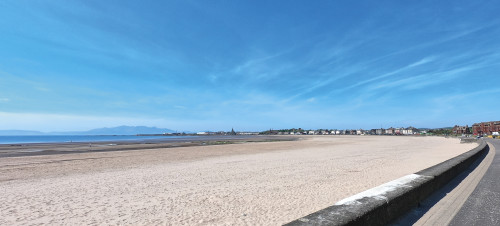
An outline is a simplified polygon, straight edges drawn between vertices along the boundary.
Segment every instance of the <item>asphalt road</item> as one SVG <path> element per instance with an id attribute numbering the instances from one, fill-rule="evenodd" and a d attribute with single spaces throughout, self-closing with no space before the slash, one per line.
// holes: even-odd
<path id="1" fill-rule="evenodd" d="M 486 226 L 500 225 L 500 140 L 487 139 L 485 140 L 494 146 L 496 152 L 493 161 L 481 180 L 470 196 L 467 199 L 463 206 L 455 216 L 450 223 L 450 225 L 465 226 L 477 225 Z"/>

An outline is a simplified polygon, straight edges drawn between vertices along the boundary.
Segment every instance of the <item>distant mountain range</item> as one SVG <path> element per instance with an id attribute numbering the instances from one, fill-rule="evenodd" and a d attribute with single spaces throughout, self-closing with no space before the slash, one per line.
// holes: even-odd
<path id="1" fill-rule="evenodd" d="M 19 136 L 32 135 L 126 135 L 149 134 L 156 134 L 171 133 L 175 132 L 174 130 L 162 128 L 141 126 L 117 126 L 119 127 L 106 128 L 102 128 L 94 129 L 86 131 L 58 132 L 46 132 L 23 130 L 0 130 L 0 135 L 15 135 Z"/>

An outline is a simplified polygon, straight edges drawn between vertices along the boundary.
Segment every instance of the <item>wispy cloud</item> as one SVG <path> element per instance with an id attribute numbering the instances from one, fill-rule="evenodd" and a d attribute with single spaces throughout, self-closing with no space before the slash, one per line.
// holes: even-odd
<path id="1" fill-rule="evenodd" d="M 308 83 L 302 84 L 298 87 L 297 92 L 286 98 L 285 101 L 288 102 L 294 100 L 303 96 L 311 94 L 318 90 L 332 85 L 340 80 L 356 74 L 361 73 L 367 69 L 363 65 L 353 64 L 351 65 L 346 65 L 336 70 L 332 70 L 326 73 L 326 78 L 321 77 L 320 79 L 312 81 Z M 336 90 L 338 89 L 333 89 Z"/>
<path id="2" fill-rule="evenodd" d="M 316 36 L 312 35 L 311 40 L 307 40 L 277 53 L 266 54 L 251 58 L 236 66 L 231 70 L 229 74 L 236 75 L 244 79 L 247 84 L 256 85 L 279 81 L 282 85 L 280 94 L 287 96 L 285 101 L 291 101 L 334 83 L 353 74 L 361 72 L 367 65 L 363 62 L 349 62 L 351 57 L 355 54 L 356 49 L 370 42 L 370 38 L 359 39 L 357 36 L 363 33 L 363 28 L 356 28 L 340 36 L 333 38 L 329 35 L 320 35 Z M 211 76 L 213 82 L 221 76 Z"/>
<path id="3" fill-rule="evenodd" d="M 497 27 L 500 22 L 499 20 L 494 20 L 484 24 L 479 25 L 475 24 L 466 27 L 462 26 L 456 27 L 444 32 L 441 27 L 438 28 L 442 35 L 435 34 L 432 39 L 427 39 L 422 42 L 418 44 L 403 47 L 384 55 L 374 58 L 369 61 L 371 63 L 376 63 L 393 57 L 400 56 L 421 50 L 425 49 L 434 48 L 447 43 L 452 43 L 459 39 L 471 36 L 483 30 L 495 27 Z"/>
<path id="4" fill-rule="evenodd" d="M 438 84 L 455 79 L 470 74 L 470 72 L 486 67 L 500 64 L 500 63 L 491 63 L 487 61 L 480 62 L 475 62 L 463 65 L 453 65 L 447 68 L 438 71 L 434 71 L 400 79 L 395 79 L 391 81 L 386 81 L 373 84 L 369 87 L 367 89 L 373 92 L 377 90 L 391 88 L 396 88 L 404 90 L 419 89 L 432 85 Z"/>
<path id="5" fill-rule="evenodd" d="M 249 88 L 256 85 L 265 83 L 269 81 L 275 80 L 288 75 L 290 72 L 298 70 L 296 65 L 285 56 L 294 50 L 292 49 L 287 49 L 277 53 L 264 54 L 260 53 L 251 53 L 248 55 L 255 55 L 255 56 L 248 58 L 244 61 L 232 67 L 229 71 L 223 72 L 218 74 L 218 77 L 222 76 L 224 78 L 231 80 L 240 82 L 239 86 L 251 86 Z"/>
<path id="6" fill-rule="evenodd" d="M 478 96 L 487 95 L 495 95 L 500 94 L 500 88 L 495 88 L 497 89 L 478 90 L 480 91 L 466 92 L 456 93 L 454 94 L 436 97 L 433 99 L 436 103 L 441 104 L 448 103 L 452 103 L 457 101 L 461 101 L 468 98 L 473 98 Z"/>
<path id="7" fill-rule="evenodd" d="M 395 75 L 402 73 L 411 69 L 415 67 L 417 67 L 433 61 L 435 57 L 427 57 L 418 61 L 392 71 L 369 79 L 366 79 L 350 86 L 346 87 L 342 89 L 336 90 L 336 92 L 344 92 L 363 85 L 371 83 L 375 81 L 379 80 Z"/>
<path id="8" fill-rule="evenodd" d="M 492 22 L 482 26 L 471 28 L 467 30 L 460 30 L 452 32 L 450 35 L 438 39 L 425 42 L 421 44 L 401 49 L 385 55 L 361 62 L 353 62 L 351 66 L 356 65 L 350 69 L 343 68 L 337 71 L 334 76 L 326 77 L 305 85 L 298 93 L 288 98 L 291 100 L 310 93 L 327 86 L 343 78 L 351 76 L 356 73 L 373 74 L 372 69 L 377 67 L 378 62 L 387 61 L 400 55 L 419 50 L 433 47 L 443 43 L 450 42 L 460 38 L 468 36 L 487 28 L 494 26 L 498 22 Z M 385 86 L 384 83 L 393 84 L 398 84 L 406 82 L 420 81 L 411 85 L 407 85 L 406 88 L 411 89 L 418 89 L 427 85 L 436 84 L 446 79 L 451 73 L 458 73 L 472 69 L 463 68 L 452 70 L 448 72 L 436 73 L 442 77 L 433 81 L 423 81 L 425 75 L 419 76 L 414 74 L 415 78 L 410 77 L 416 67 L 423 66 L 420 68 L 430 68 L 424 65 L 440 61 L 452 61 L 442 59 L 438 56 L 433 56 L 425 57 L 413 63 L 383 74 L 359 81 L 359 82 L 339 88 L 333 89 L 328 95 L 335 94 L 349 91 L 364 85 L 375 84 L 368 89 L 372 89 L 378 85 Z M 469 58 L 472 56 L 469 52 L 460 56 L 450 56 L 448 57 L 456 61 L 460 60 L 460 57 Z M 353 47 L 361 46 L 369 40 L 364 41 L 352 46 Z M 342 51 L 342 54 L 349 54 L 349 51 Z M 339 64 L 337 61 L 330 61 L 334 63 Z M 326 67 L 321 64 L 317 67 Z M 386 81 L 387 77 L 390 80 Z M 334 51 L 332 53 L 339 53 Z M 397 75 L 401 76 L 393 77 Z M 381 80 L 381 82 L 376 82 Z"/>
<path id="9" fill-rule="evenodd" d="M 477 121 L 481 120 L 482 115 L 487 115 L 486 112 L 493 113 L 490 108 L 486 108 L 479 110 L 476 105 L 470 105 L 465 103 L 475 103 L 482 106 L 480 99 L 482 98 L 495 97 L 500 95 L 500 88 L 490 89 L 474 91 L 470 92 L 464 91 L 460 92 L 456 92 L 444 95 L 437 96 L 431 99 L 430 98 L 430 103 L 429 112 L 435 117 L 440 117 L 443 115 L 449 115 L 449 112 L 457 111 L 463 114 L 460 118 L 469 115 L 474 115 L 474 117 L 480 117 L 475 120 Z M 483 114 L 478 114 L 480 112 Z"/>
<path id="10" fill-rule="evenodd" d="M 0 81 L 2 80 L 7 84 L 9 84 L 13 86 L 17 86 L 21 85 L 24 87 L 28 87 L 35 90 L 42 91 L 46 92 L 51 90 L 47 87 L 47 82 L 42 82 L 43 78 L 38 79 L 38 81 L 27 77 L 34 77 L 32 76 L 27 76 L 20 74 L 16 74 L 10 73 L 0 69 Z"/>
<path id="11" fill-rule="evenodd" d="M 232 71 L 233 73 L 240 74 L 252 74 L 248 72 L 250 71 L 248 70 L 253 70 L 253 68 L 258 67 L 262 67 L 262 65 L 268 66 L 272 63 L 270 61 L 279 57 L 286 53 L 287 52 L 282 52 L 280 53 L 276 53 L 249 59 L 239 65 L 236 66 Z"/>

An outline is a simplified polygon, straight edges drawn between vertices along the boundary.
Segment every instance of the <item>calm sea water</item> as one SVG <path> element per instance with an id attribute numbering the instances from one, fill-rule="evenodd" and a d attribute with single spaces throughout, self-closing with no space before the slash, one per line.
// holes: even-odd
<path id="1" fill-rule="evenodd" d="M 178 139 L 182 137 L 170 136 L 144 136 L 122 135 L 113 136 L 109 135 L 41 135 L 43 136 L 35 135 L 30 136 L 0 136 L 0 144 L 9 144 L 32 143 L 50 143 L 73 142 L 88 142 L 111 141 L 137 141 L 157 139 Z"/>

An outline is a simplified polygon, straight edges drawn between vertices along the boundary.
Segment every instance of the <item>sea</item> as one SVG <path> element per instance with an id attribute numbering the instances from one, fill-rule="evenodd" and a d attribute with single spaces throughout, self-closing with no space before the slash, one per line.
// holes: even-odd
<path id="1" fill-rule="evenodd" d="M 125 135 L 29 135 L 27 136 L 0 136 L 0 144 L 13 144 L 36 143 L 54 143 L 77 142 L 104 142 L 111 141 L 109 142 L 118 141 L 135 141 L 137 142 L 149 140 L 179 139 L 186 138 L 182 136 L 147 136 Z"/>

